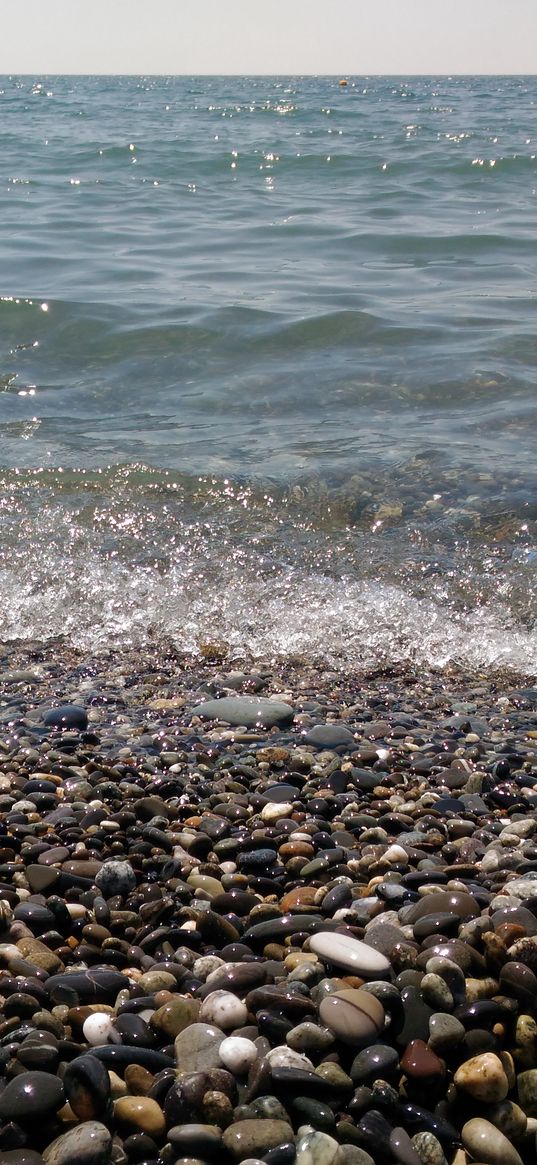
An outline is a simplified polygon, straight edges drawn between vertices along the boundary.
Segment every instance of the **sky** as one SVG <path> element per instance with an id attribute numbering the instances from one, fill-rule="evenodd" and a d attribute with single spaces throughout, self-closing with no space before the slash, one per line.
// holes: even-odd
<path id="1" fill-rule="evenodd" d="M 0 0 L 0 73 L 263 74 L 332 74 L 349 76 L 369 74 L 535 73 L 537 61 L 537 0 Z"/>

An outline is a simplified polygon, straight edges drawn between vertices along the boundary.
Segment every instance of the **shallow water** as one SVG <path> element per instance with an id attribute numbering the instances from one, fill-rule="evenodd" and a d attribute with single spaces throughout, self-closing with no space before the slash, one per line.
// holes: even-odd
<path id="1" fill-rule="evenodd" d="M 255 655 L 307 653 L 347 666 L 379 660 L 411 660 L 428 667 L 456 659 L 474 667 L 506 665 L 532 673 L 537 658 L 536 311 L 533 236 L 537 180 L 536 78 L 364 79 L 342 91 L 334 78 L 3 78 L 0 99 L 2 250 L 0 316 L 0 599 L 4 616 L 1 638 L 69 634 L 77 642 L 99 646 L 165 634 L 187 649 L 215 636 Z"/>

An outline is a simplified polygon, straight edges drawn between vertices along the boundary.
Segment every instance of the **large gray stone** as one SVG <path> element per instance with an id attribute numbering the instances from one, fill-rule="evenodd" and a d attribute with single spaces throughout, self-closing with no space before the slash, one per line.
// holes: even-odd
<path id="1" fill-rule="evenodd" d="M 289 705 L 259 697 L 239 696 L 237 697 L 227 697 L 217 700 L 211 700 L 197 706 L 193 710 L 193 714 L 203 719 L 224 721 L 234 726 L 255 727 L 268 727 L 289 725 L 294 717 L 294 711 Z"/>
<path id="2" fill-rule="evenodd" d="M 355 746 L 356 742 L 354 735 L 344 724 L 338 723 L 317 724 L 305 734 L 304 743 L 308 744 L 312 744 L 320 748 L 329 749 L 344 745 Z"/>

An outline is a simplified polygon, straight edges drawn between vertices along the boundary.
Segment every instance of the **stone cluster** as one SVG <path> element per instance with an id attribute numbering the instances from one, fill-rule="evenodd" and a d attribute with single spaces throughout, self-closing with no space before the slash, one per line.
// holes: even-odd
<path id="1" fill-rule="evenodd" d="M 0 1165 L 348 1165 L 534 1165 L 537 1161 L 537 824 L 536 689 L 526 679 L 438 674 L 343 675 L 307 665 L 224 667 L 216 645 L 201 659 L 177 658 L 163 645 L 150 656 L 124 652 L 87 658 L 58 644 L 0 652 Z"/>

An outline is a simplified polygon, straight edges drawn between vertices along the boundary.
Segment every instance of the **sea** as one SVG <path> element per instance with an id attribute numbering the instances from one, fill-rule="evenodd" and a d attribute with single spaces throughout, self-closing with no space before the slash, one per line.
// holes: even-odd
<path id="1" fill-rule="evenodd" d="M 383 667 L 505 669 L 530 677 L 537 669 L 537 77 L 141 77 L 5 76 L 0 79 L 0 640 L 34 641 L 58 637 L 90 652 L 168 641 L 188 653 L 219 643 L 231 658 L 313 660 L 334 670 Z"/>

